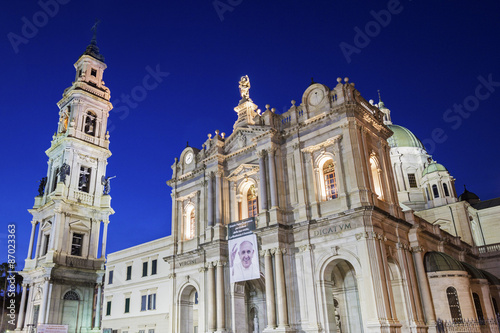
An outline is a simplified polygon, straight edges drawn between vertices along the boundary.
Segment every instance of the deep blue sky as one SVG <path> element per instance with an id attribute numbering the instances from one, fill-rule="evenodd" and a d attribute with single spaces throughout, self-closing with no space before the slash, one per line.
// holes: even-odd
<path id="1" fill-rule="evenodd" d="M 22 268 L 28 245 L 31 215 L 26 211 L 33 206 L 39 180 L 47 174 L 47 158 L 45 152 L 57 127 L 58 117 L 57 103 L 75 76 L 74 64 L 92 38 L 90 29 L 96 17 L 102 20 L 97 36 L 98 44 L 108 66 L 104 77 L 117 112 L 111 114 L 111 150 L 113 155 L 108 161 L 108 176 L 118 176 L 112 182 L 112 205 L 116 213 L 111 219 L 108 237 L 108 253 L 170 234 L 171 210 L 170 188 L 164 183 L 172 176 L 171 166 L 188 142 L 199 149 L 209 133 L 219 130 L 230 134 L 237 114 L 233 111 L 239 100 L 238 82 L 241 75 L 249 75 L 251 82 L 250 96 L 263 110 L 268 103 L 281 113 L 289 107 L 292 99 L 299 101 L 311 80 L 333 87 L 337 77 L 349 77 L 366 99 L 377 99 L 377 89 L 381 90 L 383 101 L 391 110 L 394 123 L 410 128 L 427 145 L 434 129 L 441 128 L 446 140 L 432 147 L 433 157 L 448 168 L 456 179 L 457 191 L 461 194 L 464 184 L 484 200 L 500 196 L 498 113 L 500 102 L 500 1 L 403 1 L 393 8 L 394 1 L 276 1 L 222 0 L 215 3 L 230 9 L 219 15 L 212 1 L 61 1 L 59 8 L 49 7 L 53 18 L 40 13 L 43 9 L 37 1 L 3 2 L 0 17 L 0 51 L 2 62 L 1 102 L 2 128 L 1 172 L 3 179 L 0 189 L 2 220 L 0 259 L 5 258 L 7 224 L 16 223 L 18 260 Z M 140 86 L 149 66 L 170 74 L 135 107 L 126 112 L 121 96 Z M 489 90 L 480 87 L 480 95 L 490 94 L 462 116 L 447 112 L 454 104 L 473 103 L 480 76 L 498 83 Z M 356 31 L 368 28 L 371 35 L 347 61 L 340 44 L 355 46 Z M 23 25 L 35 19 L 40 27 L 14 48 L 8 36 L 23 36 Z M 389 23 L 377 30 L 372 13 L 389 9 L 393 10 Z"/>

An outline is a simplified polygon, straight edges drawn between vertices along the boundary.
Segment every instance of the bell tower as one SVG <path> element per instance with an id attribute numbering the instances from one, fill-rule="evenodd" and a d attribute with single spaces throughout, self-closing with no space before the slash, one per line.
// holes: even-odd
<path id="1" fill-rule="evenodd" d="M 23 288 L 21 309 L 27 304 L 26 311 L 20 313 L 17 329 L 27 333 L 32 325 L 47 324 L 68 325 L 68 332 L 100 332 L 101 291 L 105 260 L 108 219 L 114 212 L 110 205 L 109 186 L 110 177 L 106 177 L 107 160 L 110 156 L 107 121 L 111 107 L 109 89 L 104 85 L 103 76 L 106 65 L 97 45 L 95 34 L 90 44 L 74 65 L 76 70 L 75 80 L 69 88 L 65 89 L 62 98 L 57 104 L 59 108 L 59 121 L 50 147 L 46 152 L 48 159 L 48 172 L 40 183 L 39 194 L 35 199 L 34 207 L 28 211 L 33 215 L 31 237 L 24 269 L 21 273 L 28 288 Z"/>

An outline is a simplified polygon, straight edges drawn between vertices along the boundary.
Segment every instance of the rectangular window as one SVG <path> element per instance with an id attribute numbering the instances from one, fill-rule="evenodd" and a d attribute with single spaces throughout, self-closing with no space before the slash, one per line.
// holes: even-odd
<path id="1" fill-rule="evenodd" d="M 156 308 L 156 294 L 152 294 L 148 295 L 148 310 L 155 310 Z"/>
<path id="2" fill-rule="evenodd" d="M 48 252 L 49 243 L 50 239 L 50 235 L 44 235 L 44 245 L 43 250 L 41 255 L 43 256 L 44 255 Z"/>
<path id="3" fill-rule="evenodd" d="M 132 266 L 127 266 L 126 275 L 126 280 L 131 280 L 132 270 Z"/>
<path id="4" fill-rule="evenodd" d="M 154 329 L 150 329 L 149 328 L 148 333 L 155 333 L 155 330 Z"/>
<path id="5" fill-rule="evenodd" d="M 75 233 L 73 234 L 71 250 L 71 255 L 78 256 L 82 256 L 82 251 L 83 237 L 84 235 L 83 234 Z"/>
<path id="6" fill-rule="evenodd" d="M 123 312 L 128 313 L 129 313 L 130 307 L 130 298 L 126 298 L 125 301 L 125 311 Z"/>
<path id="7" fill-rule="evenodd" d="M 92 67 L 91 72 L 91 76 L 96 77 L 97 72 L 95 68 L 94 70 Z"/>
<path id="8" fill-rule="evenodd" d="M 113 282 L 113 275 L 114 271 L 112 269 L 110 272 L 109 270 L 108 280 L 108 284 L 112 284 Z"/>
<path id="9" fill-rule="evenodd" d="M 145 330 L 139 330 L 138 333 L 145 333 Z"/>
<path id="10" fill-rule="evenodd" d="M 111 301 L 108 301 L 106 305 L 106 314 L 107 316 L 111 315 Z"/>
<path id="11" fill-rule="evenodd" d="M 408 177 L 408 179 L 410 188 L 415 188 L 419 187 L 417 185 L 415 174 L 411 173 L 411 175 L 409 172 Z"/>
<path id="12" fill-rule="evenodd" d="M 141 311 L 146 311 L 147 309 L 147 295 L 142 295 L 141 298 Z"/>
<path id="13" fill-rule="evenodd" d="M 155 258 L 153 261 L 152 259 L 151 275 L 153 275 L 157 274 L 157 261 Z"/>
<path id="14" fill-rule="evenodd" d="M 148 262 L 143 262 L 142 269 L 142 277 L 143 277 L 147 276 L 148 270 Z"/>

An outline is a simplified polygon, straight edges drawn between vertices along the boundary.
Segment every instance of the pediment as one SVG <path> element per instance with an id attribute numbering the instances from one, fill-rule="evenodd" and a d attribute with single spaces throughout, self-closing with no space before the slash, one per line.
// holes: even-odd
<path id="1" fill-rule="evenodd" d="M 259 172 L 259 165 L 257 164 L 242 164 L 236 168 L 233 172 L 232 171 L 228 177 L 227 177 L 229 181 L 236 181 L 245 177 L 246 177 L 250 176 Z"/>
<path id="2" fill-rule="evenodd" d="M 90 230 L 90 221 L 86 221 L 78 220 L 79 221 L 70 222 L 70 224 L 69 224 L 71 229 L 88 230 Z"/>
<path id="3" fill-rule="evenodd" d="M 245 128 L 237 128 L 231 135 L 231 136 L 227 138 L 224 148 L 225 154 L 229 154 L 234 153 L 241 150 L 253 145 L 255 143 L 251 140 L 258 135 L 251 130 L 253 129 Z"/>
<path id="4" fill-rule="evenodd" d="M 52 227 L 52 222 L 50 221 L 46 221 L 42 224 L 41 229 L 41 230 L 45 230 L 53 228 Z"/>

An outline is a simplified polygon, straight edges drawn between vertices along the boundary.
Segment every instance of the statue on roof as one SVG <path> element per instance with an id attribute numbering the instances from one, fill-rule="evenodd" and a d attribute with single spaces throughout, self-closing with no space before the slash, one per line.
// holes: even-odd
<path id="1" fill-rule="evenodd" d="M 239 82 L 239 88 L 242 99 L 242 101 L 251 101 L 250 97 L 249 96 L 249 92 L 250 86 L 251 88 L 250 81 L 248 75 L 244 75 L 246 76 L 242 76 Z"/>

